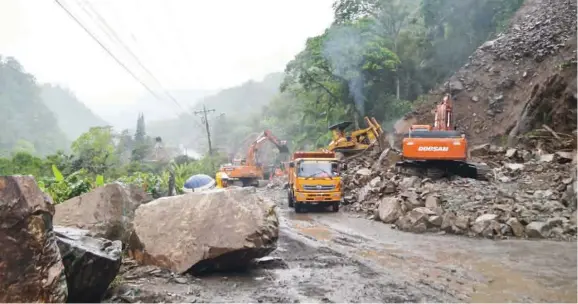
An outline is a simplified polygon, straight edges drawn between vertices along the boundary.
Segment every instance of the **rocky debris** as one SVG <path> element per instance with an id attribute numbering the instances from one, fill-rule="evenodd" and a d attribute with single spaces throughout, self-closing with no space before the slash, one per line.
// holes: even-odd
<path id="1" fill-rule="evenodd" d="M 576 23 L 576 5 L 575 1 L 560 0 L 558 1 L 543 1 L 543 5 L 539 5 L 535 7 L 509 29 L 506 35 L 502 35 L 492 42 L 492 46 L 485 48 L 492 52 L 498 60 L 516 61 L 524 57 L 530 57 L 539 62 L 543 60 L 547 56 L 556 54 L 568 39 L 575 35 Z"/>
<path id="2" fill-rule="evenodd" d="M 396 197 L 385 197 L 380 203 L 378 209 L 377 207 L 379 219 L 385 223 L 394 223 L 397 219 L 403 215 L 403 213 L 401 209 L 401 205 L 399 201 Z"/>
<path id="3" fill-rule="evenodd" d="M 64 267 L 58 247 L 52 225 L 52 218 L 54 214 L 54 207 L 51 199 L 40 190 L 32 176 L 0 176 L 0 291 L 0 302 L 67 302 L 67 286 Z"/>
<path id="4" fill-rule="evenodd" d="M 482 144 L 472 148 L 472 158 L 486 161 L 492 168 L 490 181 L 485 181 L 456 177 L 437 179 L 400 175 L 392 168 L 393 164 L 374 166 L 379 158 L 379 152 L 368 153 L 351 161 L 343 178 L 346 202 L 345 210 L 362 212 L 404 231 L 420 233 L 427 231 L 435 232 L 440 230 L 450 233 L 491 238 L 516 237 L 539 237 L 563 240 L 576 239 L 576 225 L 572 225 L 572 217 L 577 208 L 576 183 L 575 152 L 559 151 L 544 154 L 542 149 L 530 150 L 523 146 L 508 149 L 490 144 Z M 547 224 L 538 227 L 542 221 Z"/>
<path id="5" fill-rule="evenodd" d="M 399 159 L 399 153 L 392 148 L 386 149 L 380 152 L 376 146 L 374 149 L 369 149 L 347 160 L 347 170 L 343 172 L 342 177 L 344 188 L 344 203 L 348 209 L 352 209 L 356 211 L 371 209 L 377 207 L 377 203 L 381 197 L 386 194 L 392 194 L 398 191 L 399 177 L 394 172 L 392 167 Z"/>
<path id="6" fill-rule="evenodd" d="M 273 257 L 268 256 L 260 258 L 254 260 L 253 263 L 253 268 L 268 269 L 284 269 L 289 268 L 287 264 L 282 258 L 278 257 Z"/>
<path id="7" fill-rule="evenodd" d="M 56 213 L 54 219 L 55 225 L 70 227 L 89 230 L 96 237 L 100 237 L 111 240 L 120 240 L 123 244 L 127 244 L 133 229 L 132 221 L 134 217 L 134 213 L 139 205 L 149 202 L 152 198 L 141 189 L 134 186 L 123 185 L 118 183 L 112 183 L 95 189 L 90 192 L 78 196 L 56 205 Z"/>
<path id="8" fill-rule="evenodd" d="M 55 226 L 54 231 L 57 237 L 57 242 L 65 269 L 68 288 L 68 301 L 75 303 L 87 303 L 100 302 L 105 294 L 110 284 L 116 276 L 120 268 L 121 264 L 122 243 L 119 241 L 112 241 L 100 238 L 93 238 L 88 230 L 73 228 Z"/>
<path id="9" fill-rule="evenodd" d="M 191 193 L 177 196 L 160 198 L 150 203 L 142 205 L 136 210 L 134 222 L 135 232 L 131 238 L 129 254 L 141 263 L 166 268 L 178 273 L 190 272 L 197 273 L 246 267 L 253 259 L 265 256 L 275 249 L 278 236 L 279 224 L 274 204 L 258 195 L 254 187 L 228 190 L 219 189 L 200 193 Z"/>
<path id="10" fill-rule="evenodd" d="M 288 185 L 288 181 L 286 176 L 282 176 L 284 177 L 273 177 L 266 186 L 267 189 L 283 189 L 287 187 Z"/>
<path id="11" fill-rule="evenodd" d="M 112 303 L 170 303 L 183 302 L 185 299 L 181 296 L 172 293 L 168 291 L 162 292 L 156 292 L 141 288 L 142 284 L 147 281 L 160 279 L 169 284 L 186 285 L 193 283 L 193 278 L 187 275 L 181 275 L 173 273 L 169 270 L 150 265 L 146 266 L 141 266 L 135 260 L 128 258 L 124 258 L 116 279 L 110 287 L 103 302 Z"/>
<path id="12" fill-rule="evenodd" d="M 444 94 L 452 92 L 455 98 L 453 113 L 455 125 L 466 134 L 470 145 L 488 142 L 501 143 L 506 140 L 510 146 L 516 145 L 517 136 L 524 136 L 547 121 L 551 123 L 551 129 L 559 132 L 562 140 L 577 137 L 570 132 L 576 129 L 576 35 L 576 1 L 570 0 L 551 1 L 547 0 L 526 1 L 511 19 L 508 28 L 480 46 L 446 83 L 430 91 L 424 104 L 407 116 L 402 120 L 420 123 L 432 123 L 434 119 L 432 110 L 441 100 Z M 554 144 L 546 147 L 555 150 L 562 150 L 557 145 L 561 138 L 555 138 Z M 454 89 L 458 81 L 463 86 L 463 90 Z"/>

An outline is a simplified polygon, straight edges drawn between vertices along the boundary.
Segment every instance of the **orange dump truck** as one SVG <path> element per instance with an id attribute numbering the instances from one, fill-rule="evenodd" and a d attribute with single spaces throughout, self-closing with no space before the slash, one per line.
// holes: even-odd
<path id="1" fill-rule="evenodd" d="M 303 212 L 309 205 L 318 205 L 331 206 L 334 212 L 339 211 L 339 205 L 342 199 L 341 166 L 334 152 L 327 151 L 327 152 L 318 151 L 312 152 L 304 152 L 300 151 L 294 153 L 289 164 L 289 174 L 288 201 L 289 207 L 293 207 L 297 213 Z"/>

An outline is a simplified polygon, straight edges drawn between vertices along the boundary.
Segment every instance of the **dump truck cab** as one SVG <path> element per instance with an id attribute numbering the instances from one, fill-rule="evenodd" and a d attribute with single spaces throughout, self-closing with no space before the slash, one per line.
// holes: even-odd
<path id="1" fill-rule="evenodd" d="M 342 199 L 341 171 L 342 167 L 334 152 L 328 151 L 316 151 L 314 152 L 295 152 L 289 164 L 289 176 L 288 199 L 289 207 L 294 207 L 296 212 L 300 213 L 306 209 L 309 205 L 320 205 L 331 206 L 334 212 L 339 211 L 339 205 Z"/>

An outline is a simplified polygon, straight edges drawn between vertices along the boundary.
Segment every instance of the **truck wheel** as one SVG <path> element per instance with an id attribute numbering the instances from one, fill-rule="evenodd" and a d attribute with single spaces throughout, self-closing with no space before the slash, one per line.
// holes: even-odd
<path id="1" fill-rule="evenodd" d="M 295 207 L 295 212 L 298 213 L 302 213 L 304 211 L 304 207 L 302 203 L 296 202 L 294 203 Z"/>
<path id="2" fill-rule="evenodd" d="M 334 212 L 338 212 L 339 210 L 339 202 L 334 202 L 332 205 L 332 211 Z"/>
<path id="3" fill-rule="evenodd" d="M 288 192 L 288 206 L 292 208 L 293 206 L 294 208 L 294 204 L 293 197 L 291 193 L 292 192 Z"/>

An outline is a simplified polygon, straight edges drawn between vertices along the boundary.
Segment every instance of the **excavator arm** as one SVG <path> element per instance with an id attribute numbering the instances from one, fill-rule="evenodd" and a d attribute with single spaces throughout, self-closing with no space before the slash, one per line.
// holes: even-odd
<path id="1" fill-rule="evenodd" d="M 256 158 L 256 154 L 261 144 L 266 141 L 270 141 L 272 143 L 276 146 L 280 153 L 289 153 L 289 150 L 287 146 L 286 141 L 281 141 L 276 137 L 268 130 L 264 130 L 250 146 L 248 150 L 247 157 L 247 165 L 254 166 Z"/>
<path id="2" fill-rule="evenodd" d="M 433 130 L 442 131 L 447 131 L 454 130 L 454 126 L 452 120 L 453 119 L 452 114 L 453 110 L 451 98 L 448 94 L 443 99 L 441 103 L 437 105 L 435 114 Z"/>

